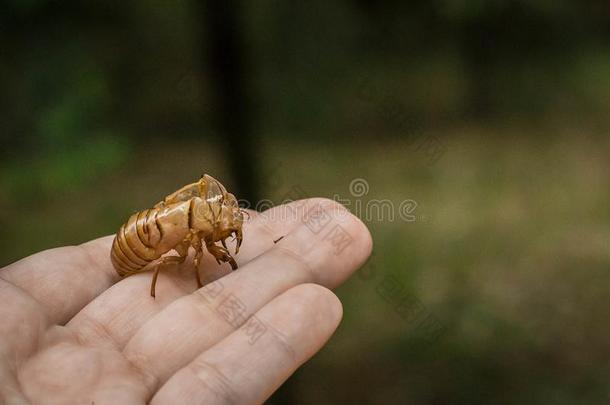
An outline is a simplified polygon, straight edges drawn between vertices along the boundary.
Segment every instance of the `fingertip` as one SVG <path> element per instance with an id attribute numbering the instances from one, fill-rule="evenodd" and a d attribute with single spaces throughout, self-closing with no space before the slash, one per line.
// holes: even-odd
<path id="1" fill-rule="evenodd" d="M 287 295 L 292 296 L 295 306 L 302 308 L 296 311 L 315 315 L 312 324 L 318 331 L 320 337 L 324 340 L 328 339 L 337 328 L 340 323 L 343 316 L 343 307 L 341 302 L 337 296 L 329 289 L 318 284 L 310 283 L 306 283 L 294 287 L 286 292 Z"/>
<path id="2" fill-rule="evenodd" d="M 360 239 L 359 244 L 361 247 L 363 253 L 362 258 L 362 264 L 368 259 L 372 252 L 373 246 L 373 240 L 372 235 L 368 227 L 361 219 L 354 215 L 350 214 L 354 222 L 355 232 L 359 239 Z"/>

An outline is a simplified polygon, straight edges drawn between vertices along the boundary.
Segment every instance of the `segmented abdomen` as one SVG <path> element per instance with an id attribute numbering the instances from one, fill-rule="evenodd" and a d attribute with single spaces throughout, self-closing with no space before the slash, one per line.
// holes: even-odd
<path id="1" fill-rule="evenodd" d="M 156 248 L 162 238 L 162 232 L 157 219 L 160 209 L 154 208 L 141 211 L 131 216 L 127 222 L 121 226 L 114 239 L 111 252 L 111 260 L 118 274 L 123 277 L 139 272 L 149 263 L 159 258 L 164 252 L 158 252 Z"/>

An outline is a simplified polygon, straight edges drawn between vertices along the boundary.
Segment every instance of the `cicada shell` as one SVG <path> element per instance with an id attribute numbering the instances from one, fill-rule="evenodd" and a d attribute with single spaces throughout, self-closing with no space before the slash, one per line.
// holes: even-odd
<path id="1" fill-rule="evenodd" d="M 198 286 L 202 286 L 198 270 L 198 265 L 202 257 L 204 247 L 219 263 L 228 262 L 233 270 L 237 269 L 237 264 L 227 248 L 225 240 L 232 236 L 236 239 L 235 255 L 237 254 L 243 239 L 242 230 L 243 214 L 234 195 L 228 192 L 220 182 L 208 175 L 203 175 L 199 181 L 185 186 L 166 197 L 151 208 L 135 213 L 121 226 L 114 239 L 111 252 L 111 260 L 115 269 L 120 276 L 125 277 L 140 272 L 154 269 L 150 293 L 155 298 L 155 287 L 158 274 L 163 266 L 170 263 L 181 263 L 186 259 L 190 246 L 195 250 L 195 273 Z M 165 255 L 171 251 L 175 251 L 178 255 Z M 216 245 L 219 240 L 223 246 Z"/>

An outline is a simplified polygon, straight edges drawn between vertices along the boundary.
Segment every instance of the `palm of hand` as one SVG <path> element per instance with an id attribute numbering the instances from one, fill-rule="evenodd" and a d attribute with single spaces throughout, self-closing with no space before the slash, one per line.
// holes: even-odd
<path id="1" fill-rule="evenodd" d="M 342 313 L 340 301 L 328 289 L 341 284 L 368 257 L 371 247 L 370 233 L 360 221 L 330 200 L 312 199 L 274 208 L 264 213 L 254 213 L 244 229 L 245 241 L 237 260 L 241 270 L 225 275 L 229 270 L 218 267 L 210 256 L 199 266 L 212 282 L 197 291 L 190 261 L 160 274 L 155 301 L 148 294 L 150 273 L 139 274 L 119 281 L 108 258 L 112 237 L 101 238 L 80 246 L 53 249 L 31 256 L 0 270 L 0 399 L 8 403 L 96 403 L 217 403 L 224 402 L 261 403 L 304 362 L 320 349 L 338 325 Z M 277 215 L 280 210 L 294 209 L 297 204 L 308 208 L 294 211 L 323 210 L 331 219 L 328 229 L 338 226 L 351 241 L 339 251 L 321 232 L 315 234 L 302 217 Z M 286 235 L 277 245 L 272 241 Z"/>

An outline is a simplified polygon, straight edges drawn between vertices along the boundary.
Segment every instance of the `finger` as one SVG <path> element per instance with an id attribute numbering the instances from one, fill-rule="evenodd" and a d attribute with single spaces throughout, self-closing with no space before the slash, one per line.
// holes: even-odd
<path id="1" fill-rule="evenodd" d="M 328 217 L 324 229 L 313 228 L 317 233 L 312 232 L 312 224 L 307 221 L 301 224 L 268 251 L 237 271 L 189 295 L 175 301 L 144 325 L 125 346 L 124 353 L 138 369 L 147 374 L 152 388 L 165 381 L 175 372 L 186 364 L 199 353 L 215 344 L 241 325 L 243 321 L 275 297 L 298 284 L 314 282 L 329 287 L 336 287 L 354 272 L 367 258 L 371 249 L 370 235 L 363 223 L 351 214 L 344 215 L 328 207 L 321 216 Z M 352 239 L 339 252 L 327 237 L 338 226 Z"/>
<path id="2" fill-rule="evenodd" d="M 181 267 L 169 267 L 161 272 L 158 279 L 156 299 L 152 299 L 148 293 L 151 281 L 151 272 L 134 275 L 118 283 L 92 302 L 72 319 L 68 326 L 77 333 L 83 342 L 90 343 L 106 344 L 122 348 L 141 326 L 169 304 L 178 298 L 193 292 L 196 288 L 194 268 L 190 257 Z M 272 208 L 262 213 L 251 213 L 251 219 L 244 224 L 244 241 L 236 260 L 241 268 L 251 260 L 272 248 L 276 239 L 290 232 L 301 224 L 303 207 L 310 205 L 315 201 L 326 207 L 337 206 L 333 201 L 317 199 L 315 200 L 303 200 Z M 200 267 L 205 284 L 215 280 L 231 272 L 229 266 L 219 266 L 210 255 L 204 253 Z M 233 252 L 235 242 L 230 242 L 229 249 Z"/>
<path id="3" fill-rule="evenodd" d="M 13 362 L 28 358 L 39 345 L 42 337 L 49 326 L 49 320 L 41 304 L 24 291 L 0 279 L 0 382 L 9 381 L 8 375 L 15 371 Z M 8 368 L 1 365 L 8 364 Z M 3 395 L 0 391 L 0 399 Z"/>
<path id="4" fill-rule="evenodd" d="M 340 301 L 331 291 L 313 284 L 305 284 L 290 289 L 266 305 L 251 318 L 244 327 L 234 332 L 215 346 L 204 352 L 170 378 L 155 395 L 152 404 L 180 403 L 201 404 L 248 403 L 262 403 L 302 364 L 317 352 L 330 337 L 337 327 L 342 317 L 342 307 Z"/>
<path id="5" fill-rule="evenodd" d="M 49 318 L 50 322 L 61 324 L 66 322 L 87 304 L 119 279 L 111 264 L 109 252 L 113 237 L 107 236 L 76 246 L 63 247 L 52 249 L 35 254 L 18 261 L 0 270 L 0 278 L 26 293 L 40 303 L 42 308 Z"/>

